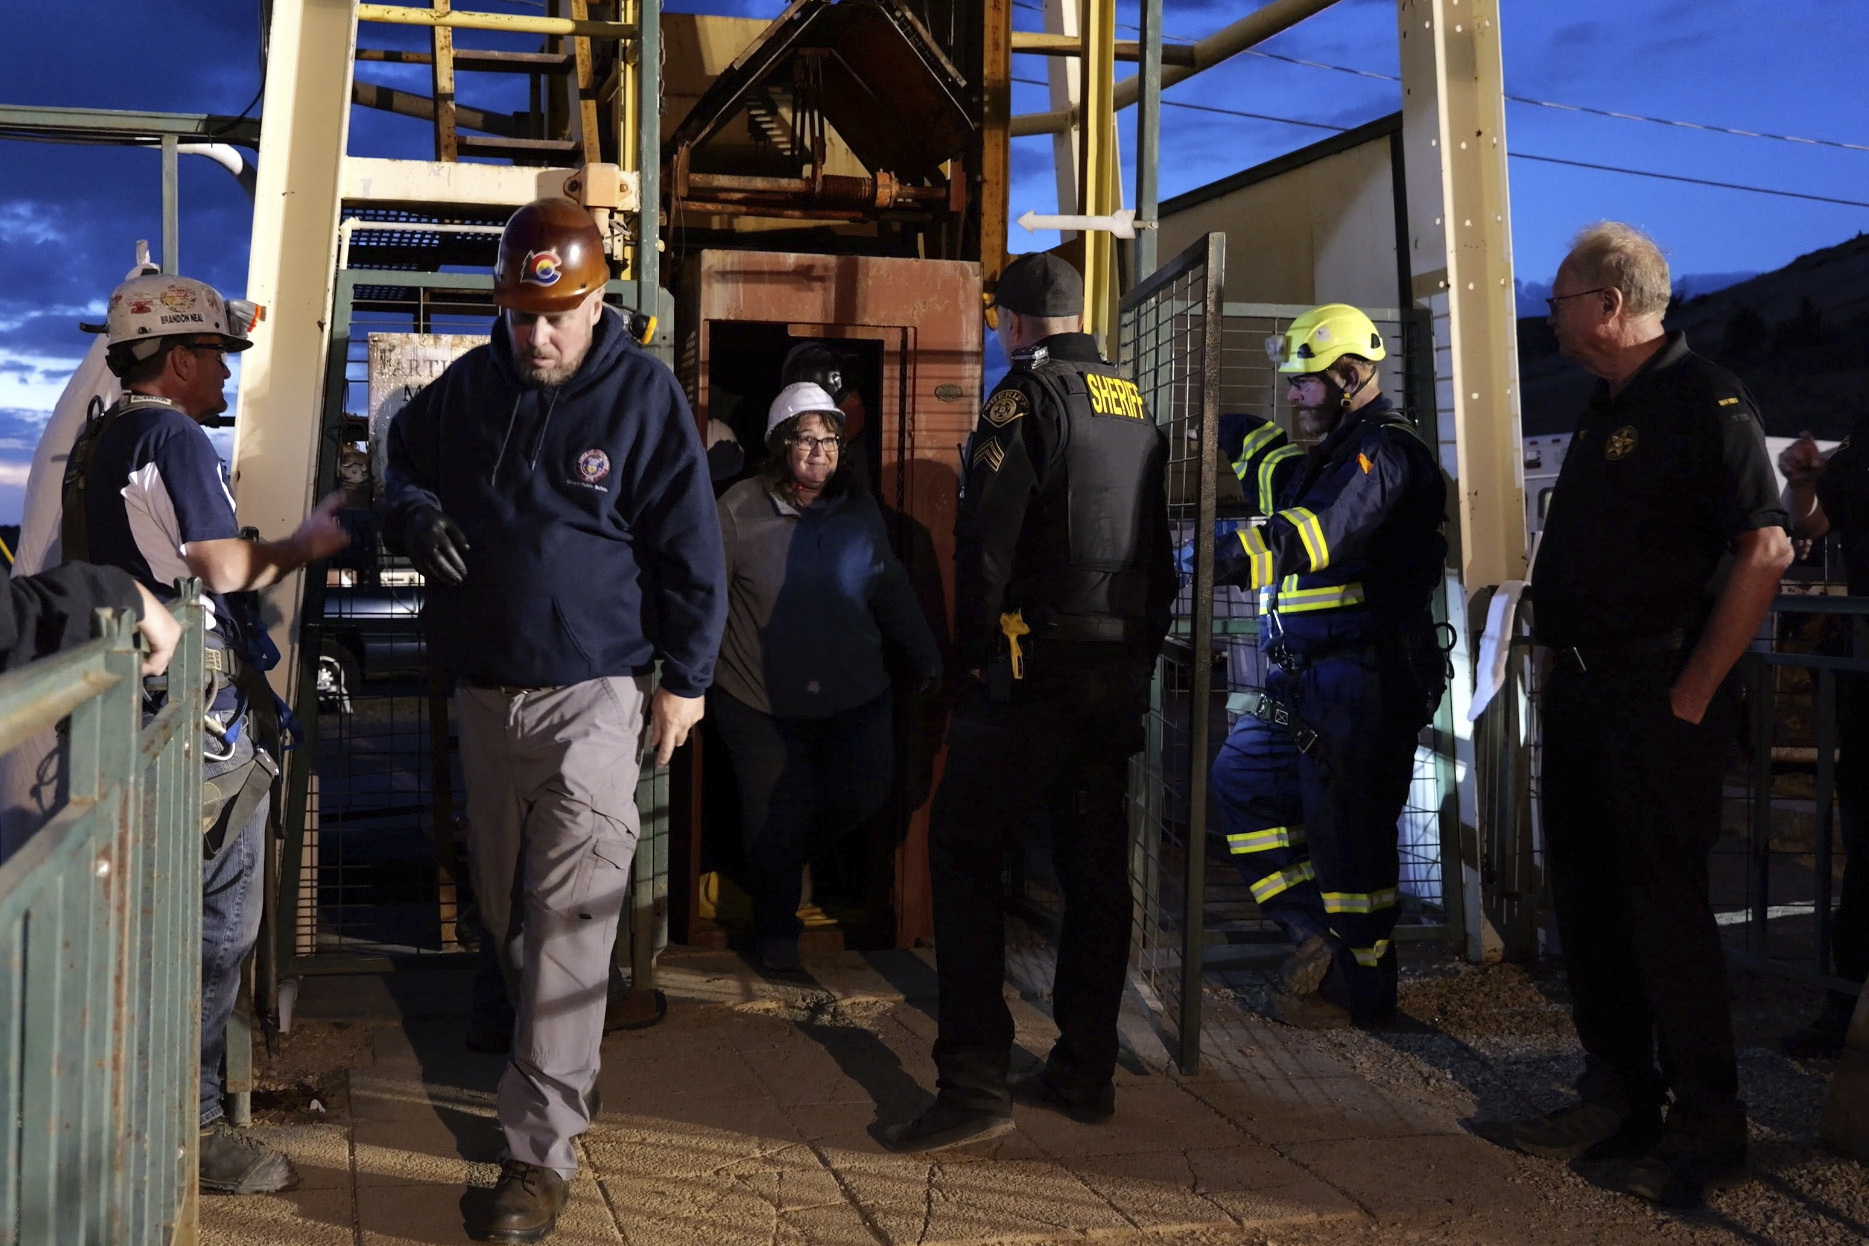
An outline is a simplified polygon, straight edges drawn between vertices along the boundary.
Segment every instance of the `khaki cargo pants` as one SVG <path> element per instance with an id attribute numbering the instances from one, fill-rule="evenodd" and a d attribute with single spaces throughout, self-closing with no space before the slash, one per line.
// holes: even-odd
<path id="1" fill-rule="evenodd" d="M 511 1056 L 498 1090 L 498 1112 L 510 1157 L 571 1176 L 578 1166 L 571 1142 L 588 1128 L 598 1070 L 610 957 L 640 828 L 634 801 L 650 680 L 628 676 L 601 678 L 553 689 L 513 691 L 462 686 L 457 693 L 460 751 L 466 783 L 473 880 L 485 928 L 495 941 L 517 1017 Z"/>

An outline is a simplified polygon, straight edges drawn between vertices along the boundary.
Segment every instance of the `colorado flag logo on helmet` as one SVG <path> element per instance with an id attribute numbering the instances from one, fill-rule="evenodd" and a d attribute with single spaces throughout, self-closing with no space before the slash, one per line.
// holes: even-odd
<path id="1" fill-rule="evenodd" d="M 521 282 L 543 286 L 552 286 L 560 280 L 563 261 L 556 250 L 528 251 L 523 263 L 520 278 Z"/>

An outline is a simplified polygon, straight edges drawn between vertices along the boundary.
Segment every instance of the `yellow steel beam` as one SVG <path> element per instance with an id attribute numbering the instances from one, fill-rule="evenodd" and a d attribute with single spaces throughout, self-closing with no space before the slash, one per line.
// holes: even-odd
<path id="1" fill-rule="evenodd" d="M 309 512 L 316 476 L 338 233 L 341 184 L 351 105 L 355 28 L 355 0 L 274 0 L 262 132 L 245 296 L 268 309 L 250 350 L 242 354 L 233 455 L 233 488 L 240 520 L 271 540 L 287 536 Z M 301 576 L 296 573 L 264 593 L 271 633 L 284 659 L 271 675 L 276 691 L 293 695 Z"/>
<path id="2" fill-rule="evenodd" d="M 439 12 L 400 5 L 378 4 L 358 4 L 356 18 L 360 22 L 428 26 L 561 36 L 577 36 L 623 40 L 633 39 L 637 31 L 636 23 L 477 12 Z"/>
<path id="3" fill-rule="evenodd" d="M 1115 0 L 1082 0 L 1079 25 L 1085 54 L 1079 61 L 1081 75 L 1080 106 L 1083 121 L 1079 146 L 1079 211 L 1090 216 L 1106 216 L 1121 207 L 1115 115 L 1113 104 Z M 1114 239 L 1109 230 L 1085 230 L 1085 330 L 1102 341 L 1106 358 L 1112 345 L 1117 283 Z"/>
<path id="4" fill-rule="evenodd" d="M 1164 88 L 1215 66 L 1248 48 L 1333 5 L 1337 0 L 1272 0 L 1254 12 L 1190 46 L 1164 50 L 1162 81 Z M 1072 125 L 1073 116 L 1055 111 L 1013 117 L 1011 133 L 1015 136 L 1057 132 Z M 1140 77 L 1131 77 L 1116 83 L 1113 94 L 1114 108 L 1118 111 L 1136 104 L 1140 94 Z"/>

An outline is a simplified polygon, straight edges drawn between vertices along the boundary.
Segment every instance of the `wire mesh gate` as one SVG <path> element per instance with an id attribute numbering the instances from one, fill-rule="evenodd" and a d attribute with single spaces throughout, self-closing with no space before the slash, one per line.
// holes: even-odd
<path id="1" fill-rule="evenodd" d="M 1204 942 L 1204 891 L 1206 879 L 1207 768 L 1212 721 L 1213 542 L 1193 540 L 1193 578 L 1177 598 L 1173 625 L 1155 677 L 1144 752 L 1131 770 L 1132 889 L 1135 895 L 1132 964 L 1136 983 L 1174 1033 L 1183 1071 L 1198 1070 Z M 1216 515 L 1223 278 L 1225 237 L 1209 233 L 1122 299 L 1119 320 L 1120 355 L 1168 443 L 1167 490 L 1170 524 L 1177 540 L 1212 531 Z"/>
<path id="2" fill-rule="evenodd" d="M 1124 298 L 1119 326 L 1120 355 L 1169 443 L 1167 490 L 1171 532 L 1190 558 L 1154 686 L 1145 753 L 1133 762 L 1131 780 L 1132 885 L 1136 901 L 1132 959 L 1135 982 L 1176 1039 L 1181 1066 L 1191 1073 L 1198 1067 L 1202 972 L 1234 961 L 1237 945 L 1281 942 L 1284 934 L 1262 917 L 1233 866 L 1220 830 L 1208 825 L 1207 774 L 1214 756 L 1247 697 L 1264 686 L 1255 595 L 1213 582 L 1213 531 L 1244 522 L 1251 511 L 1221 447 L 1219 427 L 1225 413 L 1250 412 L 1272 418 L 1297 440 L 1288 411 L 1279 410 L 1283 385 L 1264 345 L 1309 307 L 1222 301 L 1225 237 L 1213 233 L 1195 244 Z M 1398 826 L 1403 912 L 1394 939 L 1448 938 L 1460 929 L 1459 871 L 1443 865 L 1458 858 L 1450 709 L 1445 701 L 1436 722 L 1423 734 L 1410 794 Z M 1382 391 L 1403 396 L 1428 443 L 1435 444 L 1430 325 L 1425 311 L 1366 308 L 1393 348 L 1378 369 Z M 1445 600 L 1436 602 L 1437 620 L 1447 620 Z"/>
<path id="3" fill-rule="evenodd" d="M 450 716 L 449 683 L 427 663 L 421 617 L 424 591 L 420 575 L 373 532 L 361 548 L 342 556 L 323 580 L 306 580 L 297 704 L 305 739 L 290 757 L 284 839 L 269 872 L 274 884 L 259 992 L 264 1000 L 280 982 L 310 973 L 377 972 L 448 959 L 471 948 L 477 936 L 458 838 L 465 796 Z M 369 491 L 366 463 L 378 453 L 365 420 L 372 339 L 413 334 L 483 339 L 496 312 L 490 301 L 492 278 L 487 274 L 355 269 L 338 273 L 320 445 L 318 495 L 346 485 Z M 648 983 L 651 956 L 666 940 L 670 775 L 645 767 L 637 792 L 641 829 L 618 951 L 639 985 Z M 638 293 L 635 282 L 611 282 L 612 300 L 630 307 Z M 668 306 L 659 306 L 661 324 L 671 323 Z M 373 500 L 358 496 L 360 512 Z"/>

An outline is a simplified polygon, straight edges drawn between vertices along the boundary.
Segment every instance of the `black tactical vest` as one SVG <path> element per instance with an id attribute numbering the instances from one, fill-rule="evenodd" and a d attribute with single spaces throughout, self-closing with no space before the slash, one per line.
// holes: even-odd
<path id="1" fill-rule="evenodd" d="M 1165 504 L 1164 475 L 1167 447 L 1135 385 L 1112 364 L 1047 358 L 1015 361 L 1039 383 L 1053 412 L 1061 412 L 1058 460 L 1052 466 L 1049 486 L 1029 507 L 1009 590 L 1009 605 L 1021 609 L 1033 630 L 1066 639 L 1128 641 L 1136 639 L 1149 610 L 1149 535 L 1158 529 Z"/>

